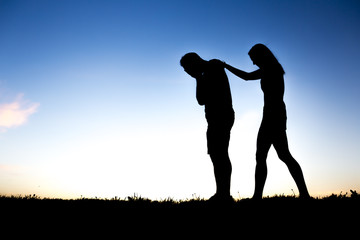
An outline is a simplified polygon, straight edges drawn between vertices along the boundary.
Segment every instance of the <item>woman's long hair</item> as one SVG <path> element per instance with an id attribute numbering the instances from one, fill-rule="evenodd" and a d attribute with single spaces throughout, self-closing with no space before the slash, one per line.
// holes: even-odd
<path id="1" fill-rule="evenodd" d="M 269 48 L 262 44 L 256 44 L 250 49 L 249 53 L 248 53 L 251 58 L 252 59 L 256 59 L 256 61 L 261 63 L 265 69 L 273 71 L 278 71 L 282 74 L 286 74 L 283 68 Z"/>

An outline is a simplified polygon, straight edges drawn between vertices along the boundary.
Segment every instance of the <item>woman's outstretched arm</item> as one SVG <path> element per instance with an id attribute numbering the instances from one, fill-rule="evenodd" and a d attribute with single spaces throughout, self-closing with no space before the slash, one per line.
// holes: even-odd
<path id="1" fill-rule="evenodd" d="M 261 71 L 260 69 L 257 70 L 249 73 L 238 69 L 231 66 L 225 63 L 224 62 L 224 67 L 234 74 L 235 75 L 245 80 L 256 80 L 261 79 L 262 76 Z"/>

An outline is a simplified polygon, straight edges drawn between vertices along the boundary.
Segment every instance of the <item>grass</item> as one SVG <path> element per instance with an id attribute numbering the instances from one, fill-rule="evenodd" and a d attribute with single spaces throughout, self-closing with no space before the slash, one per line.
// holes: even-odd
<path id="1" fill-rule="evenodd" d="M 202 198 L 193 193 L 193 198 L 182 200 L 175 200 L 170 197 L 160 200 L 152 200 L 148 198 L 145 198 L 140 195 L 136 194 L 124 198 L 120 198 L 116 196 L 110 199 L 106 198 L 88 198 L 82 197 L 75 199 L 47 198 L 43 198 L 35 194 L 31 194 L 27 195 L 13 195 L 9 196 L 5 195 L 0 195 L 0 202 L 9 201 L 19 201 L 17 202 L 26 201 L 62 201 L 66 202 L 83 201 L 111 202 L 116 202 L 130 205 L 135 204 L 168 204 L 179 205 L 198 202 L 203 203 L 207 202 L 207 199 Z M 353 190 L 350 190 L 350 193 L 346 192 L 344 195 L 341 191 L 339 194 L 333 194 L 323 197 L 318 197 L 311 199 L 316 201 L 323 200 L 321 201 L 336 200 L 360 200 L 360 194 Z M 289 195 L 281 194 L 283 195 L 265 196 L 260 202 L 264 202 L 268 200 L 277 200 L 281 199 L 292 200 L 302 200 L 293 195 Z M 235 204 L 250 200 L 251 199 L 246 198 L 235 200 Z"/>
<path id="2" fill-rule="evenodd" d="M 62 199 L 42 198 L 36 195 L 12 196 L 0 196 L 0 204 L 1 218 L 6 220 L 2 228 L 7 230 L 7 226 L 26 226 L 32 229 L 52 229 L 53 233 L 63 232 L 77 232 L 90 234 L 94 231 L 106 229 L 113 233 L 128 230 L 133 236 L 151 232 L 157 236 L 162 233 L 171 231 L 177 234 L 185 233 L 191 235 L 197 231 L 201 234 L 207 233 L 211 235 L 215 231 L 223 231 L 222 228 L 226 228 L 230 236 L 221 239 L 229 239 L 234 233 L 247 235 L 243 231 L 249 231 L 249 234 L 259 233 L 264 235 L 274 232 L 279 235 L 290 233 L 295 237 L 301 232 L 320 237 L 330 236 L 334 233 L 341 233 L 343 237 L 352 236 L 347 234 L 358 228 L 360 212 L 360 194 L 352 190 L 348 193 L 332 194 L 328 196 L 306 200 L 299 199 L 294 196 L 277 195 L 264 198 L 260 201 L 253 201 L 249 199 L 240 199 L 229 205 L 214 205 L 199 196 L 183 200 L 176 200 L 169 198 L 158 201 L 135 195 L 124 198 L 115 197 L 110 199 L 92 198 L 82 198 L 66 200 Z M 257 231 L 253 226 L 262 227 Z"/>
<path id="3" fill-rule="evenodd" d="M 123 198 L 114 197 L 110 199 L 102 198 L 86 198 L 82 197 L 77 199 L 71 199 L 67 200 L 56 198 L 42 198 L 34 194 L 32 195 L 26 195 L 10 196 L 0 195 L 0 205 L 3 206 L 18 208 L 35 207 L 47 207 L 58 206 L 78 208 L 87 207 L 111 208 L 124 210 L 129 209 L 183 209 L 190 208 L 194 209 L 199 208 L 219 208 L 223 207 L 240 208 L 246 206 L 253 206 L 274 205 L 278 204 L 283 205 L 305 206 L 318 205 L 334 204 L 353 205 L 357 206 L 360 202 L 360 194 L 350 189 L 350 193 L 333 194 L 321 198 L 317 197 L 310 200 L 302 200 L 292 195 L 278 195 L 265 197 L 260 201 L 254 201 L 250 199 L 241 199 L 235 200 L 231 206 L 224 206 L 211 204 L 205 199 L 195 195 L 191 199 L 179 200 L 175 200 L 169 197 L 160 201 L 142 197 L 136 194 Z"/>

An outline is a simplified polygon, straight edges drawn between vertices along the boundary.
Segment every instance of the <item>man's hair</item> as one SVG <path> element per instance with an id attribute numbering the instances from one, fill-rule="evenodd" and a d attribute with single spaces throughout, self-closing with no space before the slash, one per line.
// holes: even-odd
<path id="1" fill-rule="evenodd" d="M 191 52 L 186 54 L 181 58 L 180 63 L 180 64 L 182 67 L 195 64 L 201 61 L 203 61 L 203 60 L 199 55 L 194 52 Z"/>

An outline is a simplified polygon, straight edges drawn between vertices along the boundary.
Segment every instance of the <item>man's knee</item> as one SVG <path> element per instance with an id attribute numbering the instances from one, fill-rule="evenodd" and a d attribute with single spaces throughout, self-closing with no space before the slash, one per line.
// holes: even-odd
<path id="1" fill-rule="evenodd" d="M 214 166 L 225 167 L 231 166 L 231 163 L 227 152 L 222 152 L 224 153 L 218 152 L 214 153 L 210 153 L 210 157 L 214 165 Z"/>

